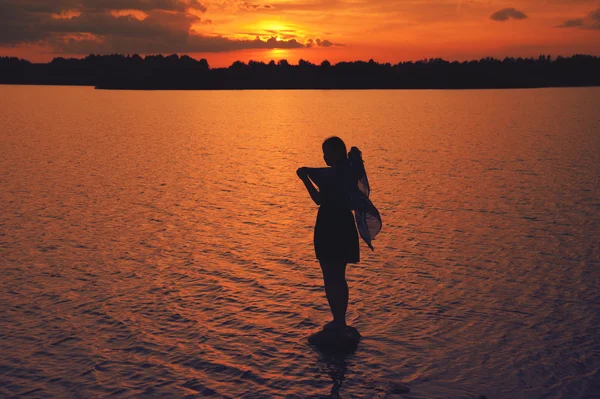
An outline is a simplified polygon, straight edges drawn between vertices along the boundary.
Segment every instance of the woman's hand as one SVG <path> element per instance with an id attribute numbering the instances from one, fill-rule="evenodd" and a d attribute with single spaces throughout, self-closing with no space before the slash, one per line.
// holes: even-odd
<path id="1" fill-rule="evenodd" d="M 308 175 L 309 171 L 315 170 L 304 167 L 300 167 L 296 172 L 298 176 L 303 182 L 311 197 L 315 204 L 320 205 L 321 199 L 320 192 L 316 189 Z"/>
<path id="2" fill-rule="evenodd" d="M 307 168 L 305 167 L 300 167 L 302 168 L 298 168 L 296 172 L 297 176 L 301 179 L 305 179 L 307 176 Z"/>

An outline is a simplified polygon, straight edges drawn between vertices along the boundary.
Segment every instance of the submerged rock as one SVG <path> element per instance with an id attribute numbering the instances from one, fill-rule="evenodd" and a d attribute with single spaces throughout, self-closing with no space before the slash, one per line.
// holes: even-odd
<path id="1" fill-rule="evenodd" d="M 345 329 L 323 329 L 313 334 L 308 338 L 308 342 L 322 352 L 327 353 L 351 353 L 356 351 L 361 336 L 357 329 L 348 325 Z"/>

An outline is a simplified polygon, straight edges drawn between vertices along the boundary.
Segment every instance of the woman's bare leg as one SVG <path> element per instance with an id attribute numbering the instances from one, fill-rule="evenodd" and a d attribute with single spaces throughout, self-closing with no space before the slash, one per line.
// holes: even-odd
<path id="1" fill-rule="evenodd" d="M 321 268 L 323 273 L 324 283 L 326 295 L 333 317 L 333 321 L 330 325 L 333 327 L 346 327 L 346 313 L 348 305 L 349 295 L 348 286 L 345 277 L 346 263 L 340 263 L 320 261 Z"/>

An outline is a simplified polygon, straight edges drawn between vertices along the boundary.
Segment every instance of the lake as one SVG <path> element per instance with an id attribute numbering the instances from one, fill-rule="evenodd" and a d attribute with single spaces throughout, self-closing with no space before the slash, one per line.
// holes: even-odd
<path id="1" fill-rule="evenodd" d="M 324 397 L 361 398 L 589 398 L 600 395 L 600 88 L 457 91 L 200 91 L 174 92 L 98 91 L 88 87 L 0 86 L 0 267 L 0 397 L 125 397 L 310 398 Z M 334 134 L 362 150 L 372 189 L 371 198 L 382 214 L 383 230 L 374 242 L 374 253 L 361 243 L 361 263 L 347 268 L 350 293 L 349 322 L 364 335 L 356 353 L 346 357 L 322 355 L 307 343 L 307 337 L 331 319 L 311 238 L 317 210 L 294 171 L 301 166 L 324 166 L 320 143 Z M 409 394 L 397 394 L 401 382 L 412 387 Z"/>

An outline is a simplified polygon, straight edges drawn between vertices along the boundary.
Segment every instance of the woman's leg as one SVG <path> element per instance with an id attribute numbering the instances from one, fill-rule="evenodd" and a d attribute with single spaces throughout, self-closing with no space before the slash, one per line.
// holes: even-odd
<path id="1" fill-rule="evenodd" d="M 333 317 L 333 325 L 337 327 L 342 327 L 346 326 L 346 318 L 345 320 L 349 297 L 349 292 L 347 283 L 345 277 L 346 263 L 320 261 L 321 268 L 323 273 L 324 283 L 326 295 Z"/>

